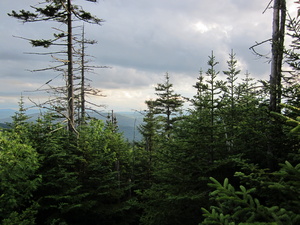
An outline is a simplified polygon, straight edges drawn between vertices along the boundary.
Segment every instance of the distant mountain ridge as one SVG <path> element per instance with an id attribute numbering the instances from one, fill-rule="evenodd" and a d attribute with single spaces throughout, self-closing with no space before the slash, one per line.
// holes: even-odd
<path id="1" fill-rule="evenodd" d="M 0 109 L 0 121 L 1 121 L 6 118 L 8 118 L 14 115 L 15 111 L 16 110 L 8 109 Z"/>
<path id="2" fill-rule="evenodd" d="M 143 116 L 141 113 L 135 112 L 117 112 L 113 114 L 116 118 L 119 131 L 123 133 L 125 138 L 126 139 L 130 141 L 136 141 L 141 140 L 142 137 L 138 129 L 138 127 L 143 121 Z M 10 109 L 0 109 L 0 126 L 3 127 L 7 127 L 7 125 L 5 124 L 12 122 L 12 118 L 11 118 L 15 113 L 17 111 Z M 90 116 L 104 121 L 108 120 L 108 116 L 111 116 L 111 113 L 105 112 L 101 112 L 101 116 L 96 113 L 90 113 Z M 29 110 L 25 113 L 30 117 L 29 121 L 36 121 L 37 119 L 40 115 L 37 110 Z"/>

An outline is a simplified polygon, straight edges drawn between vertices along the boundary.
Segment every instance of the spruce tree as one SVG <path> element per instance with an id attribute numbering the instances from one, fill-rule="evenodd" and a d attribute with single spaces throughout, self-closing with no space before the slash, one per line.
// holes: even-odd
<path id="1" fill-rule="evenodd" d="M 150 183 L 152 179 L 153 167 L 158 149 L 159 143 L 160 142 L 159 133 L 161 125 L 159 123 L 158 119 L 155 115 L 155 102 L 152 100 L 147 100 L 146 103 L 148 108 L 145 115 L 143 119 L 143 123 L 140 125 L 139 130 L 143 138 L 140 144 L 138 144 L 142 147 L 144 155 L 143 157 L 146 161 L 147 181 Z"/>
<path id="2" fill-rule="evenodd" d="M 289 17 L 287 26 L 288 34 L 292 39 L 292 41 L 289 47 L 290 48 L 285 51 L 286 57 L 286 61 L 289 66 L 290 66 L 291 70 L 289 73 L 284 73 L 283 76 L 283 99 L 289 104 L 294 106 L 299 107 L 300 97 L 299 73 L 300 69 L 300 63 L 299 59 L 300 55 L 299 51 L 300 49 L 300 37 L 299 33 L 300 29 L 300 22 L 299 17 L 295 18 L 293 18 Z M 296 4 L 300 4 L 300 2 L 295 2 Z"/>
<path id="3" fill-rule="evenodd" d="M 26 143 L 26 141 L 28 133 L 28 119 L 30 119 L 30 117 L 26 114 L 26 110 L 23 98 L 23 95 L 22 95 L 19 102 L 19 110 L 11 117 L 12 119 L 12 123 L 9 124 L 9 125 L 12 130 L 12 132 L 17 134 L 22 138 L 24 143 Z"/>
<path id="4" fill-rule="evenodd" d="M 222 110 L 222 119 L 224 122 L 225 135 L 227 146 L 228 151 L 233 151 L 234 147 L 234 141 L 236 133 L 235 128 L 237 124 L 241 119 L 240 114 L 241 116 L 241 111 L 238 105 L 238 99 L 240 95 L 237 82 L 238 76 L 240 74 L 240 70 L 237 69 L 237 62 L 235 52 L 234 54 L 233 49 L 229 55 L 229 59 L 227 62 L 228 70 L 222 72 L 226 75 L 226 83 L 224 96 L 223 103 L 224 101 L 224 106 Z"/>
<path id="5" fill-rule="evenodd" d="M 78 147 L 82 153 L 82 162 L 80 168 L 79 179 L 82 186 L 80 193 L 84 196 L 79 206 L 76 210 L 76 216 L 73 216 L 72 221 L 82 224 L 132 224 L 130 220 L 135 220 L 136 215 L 129 203 L 131 196 L 130 192 L 132 185 L 131 176 L 130 151 L 130 147 L 121 134 L 117 132 L 109 123 L 105 125 L 102 121 L 92 120 L 88 124 L 81 127 L 78 142 Z"/>
<path id="6" fill-rule="evenodd" d="M 191 100 L 192 105 L 196 108 L 194 109 L 199 112 L 199 111 L 203 110 L 208 107 L 207 106 L 206 103 L 208 102 L 206 98 L 209 97 L 205 94 L 207 93 L 208 85 L 205 81 L 202 69 L 201 69 L 199 73 L 199 76 L 195 85 L 192 86 L 195 88 L 196 88 L 196 93 Z"/>
<path id="7" fill-rule="evenodd" d="M 161 141 L 156 155 L 158 162 L 155 164 L 153 174 L 153 182 L 150 188 L 141 193 L 144 212 L 140 220 L 144 224 L 198 224 L 201 216 L 198 210 L 199 205 L 205 206 L 208 202 L 207 190 L 206 186 L 209 174 L 219 174 L 219 176 L 229 173 L 226 168 L 233 164 L 228 160 L 224 143 L 223 130 L 222 132 L 223 125 L 219 124 L 220 118 L 221 99 L 219 96 L 222 91 L 221 87 L 223 83 L 217 80 L 216 62 L 214 56 L 209 58 L 208 80 L 205 80 L 201 73 L 195 87 L 197 91 L 195 98 L 190 101 L 196 105 L 188 115 L 182 116 L 181 119 L 176 121 L 176 126 L 173 126 L 171 138 L 167 141 Z M 222 159 L 222 163 L 217 161 Z"/>
<path id="8" fill-rule="evenodd" d="M 259 169 L 256 165 L 243 162 L 242 171 L 236 172 L 236 176 L 239 177 L 244 185 L 240 185 L 238 191 L 229 181 L 226 177 L 223 183 L 218 182 L 217 180 L 211 177 L 209 186 L 215 189 L 209 194 L 214 203 L 209 210 L 202 208 L 205 219 L 199 224 L 247 224 L 251 225 L 258 224 L 270 224 L 295 225 L 300 222 L 299 209 L 299 183 L 300 166 L 299 161 L 293 165 L 287 161 L 280 165 L 280 169 L 271 173 L 266 169 Z M 299 139 L 300 124 L 298 119 L 288 117 L 273 111 L 273 114 L 290 126 L 290 133 Z M 289 105 L 281 105 L 299 114 L 300 109 Z M 299 159 L 299 151 L 293 156 Z"/>
<path id="9" fill-rule="evenodd" d="M 37 190 L 41 182 L 41 178 L 38 174 L 37 171 L 40 165 L 39 158 L 37 151 L 28 144 L 25 144 L 23 139 L 19 136 L 22 131 L 19 124 L 17 132 L 0 132 L 0 223 L 5 225 L 16 224 L 35 224 L 38 205 L 33 196 L 34 191 Z"/>
<path id="10" fill-rule="evenodd" d="M 229 183 L 229 179 L 225 178 L 223 184 L 213 177 L 209 178 L 212 182 L 208 185 L 214 189 L 209 193 L 213 204 L 210 207 L 210 211 L 206 208 L 202 208 L 203 214 L 205 218 L 200 224 L 245 224 L 249 225 L 260 224 L 282 224 L 295 225 L 300 222 L 299 209 L 299 176 L 300 172 L 299 155 L 299 148 L 293 155 L 293 163 L 286 161 L 280 164 L 279 170 L 272 172 L 268 169 L 261 169 L 258 165 L 252 164 L 246 161 L 239 161 L 240 166 L 239 170 L 234 175 L 240 179 L 239 189 L 236 185 Z M 276 112 L 271 113 L 287 125 L 289 134 L 297 138 L 299 143 L 300 126 L 299 117 L 300 109 L 290 105 L 281 104 L 282 107 L 292 111 L 297 115 L 292 118 Z M 282 160 L 286 160 L 289 156 L 287 152 Z"/>
<path id="11" fill-rule="evenodd" d="M 170 81 L 170 77 L 168 73 L 165 74 L 165 79 L 164 83 L 159 83 L 155 88 L 156 93 L 155 94 L 159 97 L 153 102 L 154 104 L 155 114 L 156 114 L 162 118 L 162 122 L 164 127 L 164 132 L 168 137 L 170 134 L 171 129 L 172 131 L 173 125 L 181 111 L 181 107 L 182 107 L 184 102 L 179 94 L 174 93 L 173 86 L 173 85 Z"/>
<path id="12" fill-rule="evenodd" d="M 72 138 L 62 124 L 56 121 L 56 116 L 50 113 L 46 113 L 35 123 L 30 126 L 30 142 L 39 154 L 40 162 L 40 166 L 37 172 L 42 178 L 42 183 L 34 193 L 34 196 L 39 205 L 37 216 L 36 215 L 37 224 L 50 224 L 69 223 L 72 219 L 71 215 L 75 213 L 79 206 L 84 196 L 80 191 L 81 189 L 81 185 L 79 181 L 79 173 L 78 173 L 82 160 L 81 153 L 77 147 L 76 139 Z"/>
<path id="13" fill-rule="evenodd" d="M 224 125 L 221 120 L 220 111 L 223 106 L 222 96 L 225 85 L 224 81 L 218 80 L 217 77 L 220 72 L 216 70 L 216 66 L 220 63 L 216 61 L 213 51 L 210 57 L 209 55 L 208 65 L 208 69 L 206 73 L 208 79 L 206 80 L 207 84 L 207 89 L 206 93 L 208 97 L 208 104 L 207 108 L 208 110 L 209 128 L 208 132 L 210 137 L 210 159 L 212 163 L 218 157 L 218 153 L 221 148 L 224 148 L 221 152 L 227 149 L 223 146 L 225 138 L 224 131 Z M 217 141 L 216 138 L 219 137 L 224 140 Z"/>

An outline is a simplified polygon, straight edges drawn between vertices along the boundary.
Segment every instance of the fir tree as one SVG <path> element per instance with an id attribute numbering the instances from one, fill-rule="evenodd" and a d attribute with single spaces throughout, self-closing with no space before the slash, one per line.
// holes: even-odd
<path id="1" fill-rule="evenodd" d="M 37 152 L 29 145 L 24 143 L 24 142 L 16 133 L 0 132 L 0 220 L 1 224 L 35 224 L 35 222 L 38 206 L 33 196 L 34 191 L 40 186 L 41 177 L 37 175 L 37 171 L 39 168 L 40 164 Z M 21 128 L 17 131 L 20 132 Z"/>
<path id="2" fill-rule="evenodd" d="M 182 107 L 184 102 L 179 94 L 174 93 L 173 86 L 173 85 L 170 81 L 170 77 L 168 73 L 165 74 L 165 79 L 164 83 L 159 83 L 156 88 L 155 86 L 156 95 L 159 97 L 154 101 L 153 101 L 155 112 L 155 114 L 162 116 L 162 118 L 164 126 L 164 132 L 169 136 L 174 123 L 176 120 L 176 118 L 181 111 L 181 107 Z"/>
<path id="3" fill-rule="evenodd" d="M 9 124 L 10 128 L 12 129 L 14 133 L 16 133 L 22 137 L 22 138 L 26 139 L 26 136 L 28 128 L 28 119 L 30 119 L 30 117 L 26 115 L 26 109 L 24 103 L 23 96 L 21 96 L 19 103 L 19 109 L 12 117 L 12 123 Z"/>
<path id="4" fill-rule="evenodd" d="M 300 63 L 300 52 L 299 54 L 300 46 L 300 37 L 299 33 L 300 29 L 300 22 L 299 17 L 295 18 L 293 18 L 289 17 L 287 26 L 288 34 L 292 39 L 292 43 L 290 45 L 290 49 L 286 50 L 285 55 L 286 53 L 286 61 L 292 70 L 287 73 L 282 74 L 283 80 L 283 99 L 287 101 L 287 103 L 294 106 L 299 107 L 300 93 L 299 77 Z M 300 1 L 295 3 L 300 4 Z"/>
<path id="5" fill-rule="evenodd" d="M 207 106 L 206 103 L 208 102 L 206 98 L 209 97 L 205 94 L 207 93 L 208 85 L 209 84 L 205 83 L 205 79 L 204 78 L 202 68 L 199 73 L 199 77 L 196 79 L 198 80 L 194 86 L 193 84 L 194 89 L 195 87 L 197 92 L 193 97 L 194 98 L 190 100 L 195 108 L 195 110 L 199 112 L 199 111 L 203 110 L 208 107 Z"/>
<path id="6" fill-rule="evenodd" d="M 207 105 L 209 116 L 208 114 L 209 120 L 209 130 L 208 132 L 210 136 L 210 151 L 211 163 L 217 158 L 218 150 L 219 146 L 216 145 L 221 142 L 216 141 L 216 137 L 222 137 L 223 135 L 220 136 L 220 132 L 224 134 L 224 128 L 222 123 L 220 124 L 221 117 L 220 116 L 220 110 L 224 104 L 221 100 L 222 95 L 225 85 L 224 81 L 217 80 L 217 76 L 220 72 L 216 70 L 216 66 L 220 63 L 217 62 L 213 53 L 209 56 L 208 65 L 208 69 L 206 73 L 208 78 L 206 81 L 208 85 L 206 93 L 208 97 L 208 107 Z"/>
<path id="7" fill-rule="evenodd" d="M 155 115 L 155 101 L 151 100 L 146 101 L 146 102 L 148 109 L 146 112 L 146 114 L 143 119 L 143 124 L 140 125 L 139 130 L 143 138 L 143 139 L 140 144 L 144 151 L 143 150 L 145 159 L 146 157 L 147 182 L 151 182 L 152 179 L 153 165 L 155 162 L 155 156 L 158 150 L 159 142 L 160 140 L 158 131 L 160 131 L 161 130 L 159 122 L 156 116 Z"/>

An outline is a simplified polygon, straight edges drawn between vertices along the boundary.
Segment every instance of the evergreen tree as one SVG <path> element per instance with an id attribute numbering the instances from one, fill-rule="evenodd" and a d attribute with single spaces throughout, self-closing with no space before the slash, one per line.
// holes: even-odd
<path id="1" fill-rule="evenodd" d="M 288 163 L 276 174 L 279 178 L 279 182 L 273 181 L 269 182 L 269 193 L 275 191 L 277 199 L 282 196 L 281 201 L 277 200 L 275 205 L 270 205 L 266 203 L 262 203 L 258 198 L 253 197 L 257 188 L 253 187 L 247 190 L 242 184 L 238 191 L 229 183 L 227 178 L 225 179 L 223 185 L 213 178 L 212 177 L 210 186 L 217 189 L 211 193 L 212 198 L 217 202 L 217 206 L 212 206 L 210 211 L 203 208 L 205 219 L 201 224 L 219 224 L 224 225 L 229 224 L 233 225 L 238 224 L 252 225 L 261 224 L 273 225 L 271 224 L 286 225 L 295 225 L 300 222 L 298 198 L 299 194 L 298 192 L 292 193 L 292 198 L 286 196 L 287 192 L 287 189 L 299 190 L 295 184 L 299 184 L 299 180 L 296 174 L 299 174 L 299 164 L 295 167 Z M 293 205 L 288 204 L 287 202 L 293 202 Z"/>
<path id="2" fill-rule="evenodd" d="M 210 151 L 209 149 L 210 159 L 212 163 L 216 158 L 217 160 L 218 149 L 224 148 L 220 151 L 224 151 L 225 146 L 223 146 L 225 138 L 224 131 L 224 124 L 221 119 L 220 115 L 220 111 L 223 106 L 222 98 L 222 94 L 225 87 L 225 83 L 223 81 L 217 80 L 217 76 L 220 72 L 216 70 L 216 66 L 220 63 L 217 62 L 213 53 L 209 56 L 208 65 L 208 69 L 206 73 L 208 78 L 206 81 L 207 83 L 207 89 L 206 93 L 208 101 L 208 106 L 207 104 L 209 127 L 207 133 L 209 133 Z M 216 138 L 220 138 L 224 141 L 217 141 Z"/>
<path id="3" fill-rule="evenodd" d="M 37 224 L 122 224 L 133 224 L 137 220 L 136 207 L 130 203 L 132 194 L 131 190 L 133 183 L 131 180 L 132 169 L 131 158 L 131 150 L 129 145 L 118 131 L 109 124 L 105 125 L 102 121 L 92 120 L 89 124 L 83 125 L 78 129 L 79 133 L 79 137 L 74 139 L 60 123 L 56 122 L 52 114 L 47 113 L 36 122 L 29 125 L 28 140 L 37 151 L 39 155 L 40 162 L 40 166 L 37 172 L 42 178 L 42 182 L 34 192 L 33 197 L 39 205 L 37 209 L 36 218 Z"/>
<path id="4" fill-rule="evenodd" d="M 81 193 L 85 196 L 81 202 L 81 206 L 77 209 L 75 218 L 73 215 L 73 223 L 76 222 L 80 224 L 133 224 L 136 216 L 129 203 L 131 196 L 130 190 L 132 185 L 131 180 L 130 147 L 124 140 L 121 134 L 117 133 L 109 124 L 105 125 L 102 121 L 92 120 L 88 125 L 81 128 L 79 138 L 79 149 L 81 150 L 83 159 L 80 171 L 80 181 L 82 185 Z"/>
<path id="5" fill-rule="evenodd" d="M 9 125 L 13 132 L 18 134 L 19 135 L 23 138 L 26 138 L 28 126 L 27 122 L 30 117 L 26 115 L 26 110 L 23 99 L 23 96 L 21 96 L 19 103 L 19 109 L 12 117 L 12 123 L 9 124 Z M 25 141 L 24 139 L 23 141 Z"/>
<path id="6" fill-rule="evenodd" d="M 204 78 L 202 68 L 199 73 L 199 77 L 196 79 L 198 80 L 194 86 L 193 84 L 194 89 L 195 87 L 197 91 L 196 95 L 193 96 L 193 99 L 191 99 L 192 104 L 195 108 L 196 111 L 200 111 L 205 109 L 207 107 L 206 103 L 208 103 L 208 96 L 206 95 L 208 87 L 208 84 L 206 83 Z"/>
<path id="7" fill-rule="evenodd" d="M 55 122 L 56 116 L 50 113 L 46 113 L 35 123 L 29 124 L 28 141 L 36 150 L 39 156 L 40 166 L 37 172 L 42 178 L 42 182 L 34 193 L 33 195 L 39 206 L 36 218 L 37 224 L 60 224 L 68 223 L 71 217 L 70 216 L 80 204 L 83 197 L 80 192 L 81 185 L 78 178 L 78 170 L 81 160 L 81 156 L 79 151 L 76 146 L 77 145 L 76 140 L 59 122 Z"/>
<path id="8" fill-rule="evenodd" d="M 158 150 L 159 142 L 160 140 L 158 131 L 162 130 L 161 129 L 161 125 L 159 123 L 158 119 L 155 115 L 155 101 L 151 100 L 146 101 L 146 102 L 148 109 L 145 116 L 144 115 L 143 121 L 144 123 L 140 125 L 139 130 L 143 138 L 140 144 L 143 150 L 144 155 L 143 157 L 146 161 L 146 169 L 147 173 L 146 177 L 148 182 L 151 182 L 153 169 L 153 165 L 155 162 L 156 153 Z"/>
<path id="9" fill-rule="evenodd" d="M 239 84 L 237 88 L 238 96 L 238 101 L 239 107 L 243 108 L 244 111 L 246 111 L 246 108 L 257 105 L 263 101 L 263 97 L 260 96 L 257 84 L 254 80 L 254 78 L 250 77 L 250 73 L 247 71 L 246 70 L 245 77 L 242 79 L 242 83 Z"/>
<path id="10" fill-rule="evenodd" d="M 288 35 L 292 38 L 292 42 L 290 46 L 290 49 L 286 50 L 286 61 L 292 70 L 287 74 L 283 74 L 284 87 L 283 88 L 283 96 L 284 100 L 286 100 L 288 104 L 298 107 L 299 107 L 300 94 L 299 75 L 300 67 L 300 63 L 299 59 L 300 55 L 299 51 L 300 49 L 300 37 L 299 33 L 300 27 L 300 22 L 299 17 L 295 18 L 293 18 L 289 17 L 288 24 L 287 23 Z M 300 2 L 295 2 L 296 4 L 300 4 Z"/>
<path id="11" fill-rule="evenodd" d="M 142 201 L 142 205 L 144 212 L 141 218 L 142 224 L 196 224 L 199 222 L 201 215 L 198 210 L 199 205 L 207 205 L 208 200 L 206 184 L 208 175 L 216 173 L 220 175 L 227 172 L 225 168 L 230 164 L 224 150 L 223 138 L 220 132 L 225 133 L 219 128 L 224 126 L 219 124 L 221 100 L 218 96 L 221 92 L 222 82 L 217 81 L 216 77 L 218 72 L 215 70 L 216 62 L 213 55 L 209 60 L 209 68 L 207 73 L 209 77 L 208 81 L 204 81 L 201 71 L 198 81 L 195 86 L 197 89 L 197 94 L 192 101 L 195 105 L 195 109 L 191 110 L 189 114 L 176 121 L 176 126 L 173 126 L 171 138 L 167 142 L 160 140 L 156 155 L 158 162 L 155 164 L 153 172 L 153 182 L 150 188 L 141 193 Z M 222 158 L 222 163 L 216 161 Z M 224 167 L 220 167 L 221 163 Z"/>
<path id="12" fill-rule="evenodd" d="M 156 88 L 155 86 L 156 95 L 159 97 L 154 101 L 153 101 L 155 112 L 155 114 L 160 115 L 162 120 L 163 126 L 163 132 L 167 134 L 169 136 L 174 123 L 180 112 L 184 102 L 179 94 L 174 93 L 174 90 L 172 89 L 173 85 L 170 81 L 170 77 L 168 73 L 165 74 L 165 79 L 164 83 L 159 83 Z"/>
<path id="13" fill-rule="evenodd" d="M 227 81 L 225 91 L 225 99 L 222 101 L 226 101 L 226 105 L 222 111 L 223 116 L 223 120 L 225 124 L 225 136 L 227 144 L 227 147 L 228 151 L 233 151 L 234 147 L 234 138 L 236 134 L 235 128 L 237 123 L 241 119 L 240 114 L 241 113 L 238 106 L 238 99 L 240 94 L 238 91 L 237 83 L 238 75 L 240 74 L 240 70 L 237 69 L 237 60 L 235 59 L 235 55 L 233 51 L 233 49 L 229 55 L 229 59 L 227 62 L 228 66 L 228 70 L 223 72 L 226 76 Z"/>
<path id="14" fill-rule="evenodd" d="M 245 186 L 240 185 L 240 190 L 236 190 L 234 186 L 230 184 L 226 177 L 223 184 L 219 183 L 216 179 L 210 178 L 212 182 L 209 185 L 215 189 L 210 195 L 215 204 L 210 207 L 211 211 L 202 208 L 205 218 L 201 224 L 254 224 L 282 224 L 295 225 L 300 222 L 299 209 L 299 184 L 300 164 L 294 166 L 286 160 L 279 170 L 272 173 L 265 169 L 260 169 L 255 165 L 243 162 L 243 168 L 244 172 L 236 172 L 236 176 L 240 178 L 242 182 L 248 186 L 248 190 Z M 273 111 L 273 115 L 276 115 L 292 127 L 290 133 L 297 136 L 299 142 L 300 124 L 298 119 L 290 118 Z M 292 106 L 282 105 L 288 108 L 299 114 L 300 109 Z M 295 155 L 299 155 L 299 148 L 298 151 Z"/>
<path id="15" fill-rule="evenodd" d="M 0 220 L 1 224 L 9 225 L 14 224 L 20 224 L 24 225 L 29 224 L 35 224 L 35 217 L 37 212 L 38 206 L 33 197 L 33 193 L 40 186 L 41 177 L 36 174 L 39 167 L 39 161 L 37 152 L 29 145 L 23 142 L 16 133 L 0 132 Z M 21 132 L 20 125 L 18 131 Z"/>
<path id="16" fill-rule="evenodd" d="M 236 55 L 232 50 L 230 54 L 229 55 L 229 59 L 227 62 L 228 66 L 228 70 L 223 72 L 226 76 L 227 81 L 227 85 L 228 91 L 227 89 L 227 94 L 230 104 L 231 109 L 234 109 L 236 101 L 237 101 L 236 82 L 241 71 L 237 69 L 237 64 Z"/>

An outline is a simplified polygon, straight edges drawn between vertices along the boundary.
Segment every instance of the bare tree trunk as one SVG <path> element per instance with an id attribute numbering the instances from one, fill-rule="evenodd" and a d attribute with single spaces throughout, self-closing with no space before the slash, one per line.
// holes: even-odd
<path id="1" fill-rule="evenodd" d="M 285 26 L 286 16 L 286 0 L 274 0 L 273 13 L 273 22 L 272 45 L 272 60 L 271 64 L 270 87 L 270 99 L 269 110 L 275 112 L 281 112 L 280 107 L 282 91 L 281 83 L 282 77 L 282 66 L 284 47 Z M 277 163 L 274 159 L 274 153 L 280 149 L 280 144 L 276 141 L 282 134 L 282 128 L 278 127 L 274 122 L 269 138 L 267 154 L 267 162 L 268 168 L 273 169 L 276 167 Z"/>
<path id="2" fill-rule="evenodd" d="M 280 106 L 282 94 L 282 87 L 281 83 L 282 77 L 282 64 L 283 60 L 284 44 L 285 33 L 286 21 L 286 0 L 281 0 L 280 3 L 281 21 L 280 19 L 279 30 L 280 30 L 279 35 L 279 43 L 280 53 L 278 56 L 278 60 L 279 64 L 278 65 L 278 69 L 280 72 L 280 76 L 277 77 L 278 90 L 277 91 L 278 95 L 277 102 L 277 111 L 280 112 Z"/>
<path id="3" fill-rule="evenodd" d="M 274 0 L 273 13 L 273 20 L 272 43 L 272 60 L 271 64 L 270 87 L 270 103 L 269 107 L 271 111 L 280 112 L 279 104 L 281 101 L 281 71 L 283 55 L 284 43 L 285 26 L 286 16 L 286 0 Z"/>
<path id="4" fill-rule="evenodd" d="M 84 41 L 85 35 L 84 27 L 83 25 L 82 38 L 82 43 L 81 62 L 81 117 L 80 121 L 82 125 L 85 121 L 85 63 L 84 59 L 85 55 L 85 39 Z"/>
<path id="5" fill-rule="evenodd" d="M 72 38 L 72 9 L 71 0 L 67 0 L 67 10 L 68 15 L 67 19 L 68 33 L 68 45 L 67 43 L 68 49 L 68 65 L 67 84 L 67 93 L 68 113 L 68 127 L 69 131 L 73 132 L 77 131 L 75 130 L 74 113 L 74 93 L 73 74 L 73 52 L 72 47 L 73 49 Z"/>

